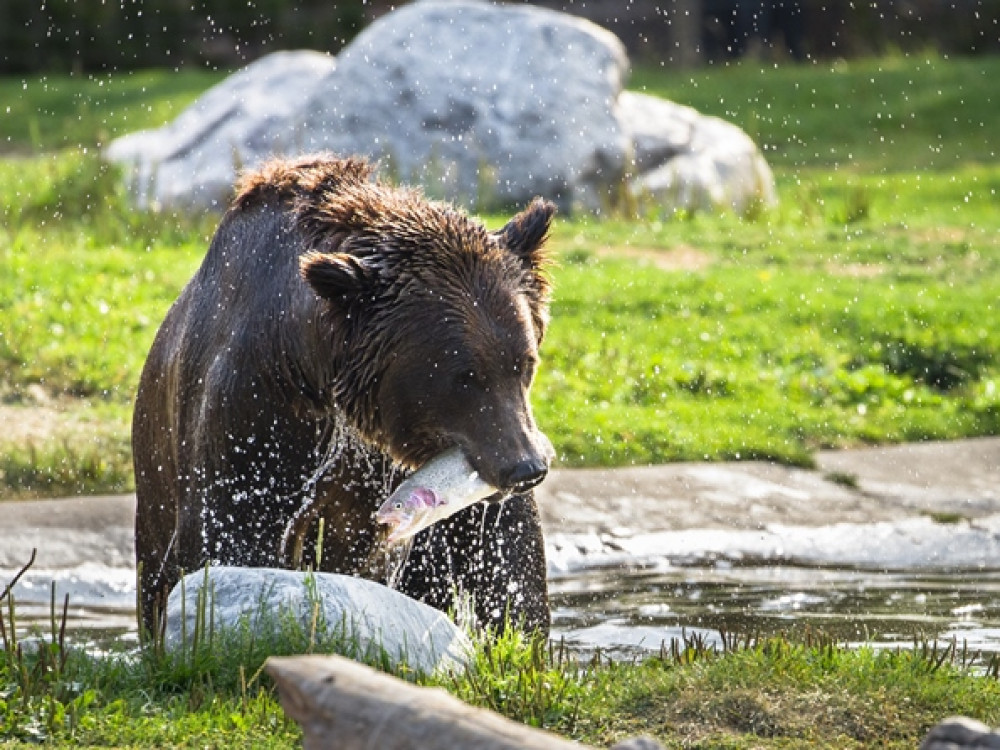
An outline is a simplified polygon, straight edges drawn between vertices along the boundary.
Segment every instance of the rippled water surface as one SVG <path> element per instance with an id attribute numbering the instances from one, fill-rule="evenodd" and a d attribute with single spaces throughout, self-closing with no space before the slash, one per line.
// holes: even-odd
<path id="1" fill-rule="evenodd" d="M 748 564 L 736 566 L 727 563 L 700 567 L 668 567 L 652 570 L 604 570 L 557 578 L 550 582 L 555 636 L 587 649 L 595 646 L 625 653 L 655 649 L 684 633 L 699 632 L 712 643 L 719 641 L 719 631 L 744 635 L 762 635 L 803 632 L 806 628 L 832 635 L 838 642 L 911 645 L 916 639 L 956 640 L 958 646 L 986 653 L 1000 652 L 1000 571 L 938 574 L 919 574 Z"/>

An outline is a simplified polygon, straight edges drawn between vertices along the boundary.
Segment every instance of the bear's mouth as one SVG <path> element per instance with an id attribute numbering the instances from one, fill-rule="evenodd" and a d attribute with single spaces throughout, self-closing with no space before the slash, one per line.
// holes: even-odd
<path id="1" fill-rule="evenodd" d="M 492 503 L 501 503 L 510 497 L 512 493 L 503 491 L 499 491 L 483 499 L 483 502 Z"/>
<path id="2" fill-rule="evenodd" d="M 407 474 L 417 471 L 437 456 L 449 449 L 455 447 L 456 443 L 438 438 L 403 443 L 396 447 L 390 446 L 389 452 L 394 462 L 398 468 L 402 468 Z M 463 450 L 468 461 L 469 459 L 468 452 Z"/>

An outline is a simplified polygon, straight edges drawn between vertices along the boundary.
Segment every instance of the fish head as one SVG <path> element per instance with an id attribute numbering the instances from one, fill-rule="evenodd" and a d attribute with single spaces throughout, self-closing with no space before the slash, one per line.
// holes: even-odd
<path id="1" fill-rule="evenodd" d="M 410 530 L 419 525 L 434 509 L 446 504 L 446 500 L 439 495 L 432 489 L 420 487 L 413 489 L 402 495 L 393 495 L 379 508 L 376 514 L 377 522 L 388 525 L 390 530 L 388 541 L 393 542 L 410 535 Z"/>

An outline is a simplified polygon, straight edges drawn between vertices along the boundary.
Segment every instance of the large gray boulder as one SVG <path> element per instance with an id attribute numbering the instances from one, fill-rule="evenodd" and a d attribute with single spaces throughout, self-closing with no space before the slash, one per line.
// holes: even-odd
<path id="1" fill-rule="evenodd" d="M 324 150 L 379 159 L 384 176 L 422 185 L 429 195 L 454 200 L 474 209 L 524 204 L 538 194 L 558 202 L 564 210 L 601 211 L 631 192 L 667 210 L 729 207 L 741 212 L 753 204 L 774 202 L 773 178 L 755 144 L 735 126 L 663 100 L 621 91 L 629 67 L 623 45 L 613 34 L 581 18 L 531 6 L 498 5 L 480 0 L 421 0 L 387 14 L 367 28 L 335 60 L 317 53 L 275 53 L 217 85 L 168 126 L 115 140 L 106 152 L 109 159 L 125 164 L 139 205 L 159 207 L 210 207 L 226 204 L 238 167 L 254 167 L 269 156 Z"/>
<path id="2" fill-rule="evenodd" d="M 392 173 L 407 182 L 420 182 L 429 192 L 471 204 L 523 204 L 536 195 L 546 196 L 566 208 L 599 209 L 607 200 L 609 187 L 621 184 L 629 144 L 612 110 L 629 68 L 625 48 L 613 34 L 585 20 L 570 15 L 530 6 L 506 6 L 473 0 L 426 0 L 402 7 L 371 25 L 338 57 L 338 69 L 306 107 L 305 122 L 316 146 L 342 153 L 360 153 L 386 160 Z"/>
<path id="3" fill-rule="evenodd" d="M 405 663 L 412 669 L 427 673 L 466 665 L 472 654 L 471 640 L 445 614 L 382 585 L 364 579 L 328 573 L 307 573 L 277 569 L 216 566 L 185 576 L 167 597 L 165 645 L 172 652 L 192 644 L 197 637 L 249 629 L 258 641 L 277 638 L 291 626 L 309 634 L 316 628 L 328 639 L 351 644 L 357 656 L 377 657 L 384 654 L 392 664 Z"/>

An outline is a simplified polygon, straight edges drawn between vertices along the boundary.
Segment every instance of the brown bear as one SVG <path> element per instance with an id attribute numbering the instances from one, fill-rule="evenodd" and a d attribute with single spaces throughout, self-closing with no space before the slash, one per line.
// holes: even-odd
<path id="1" fill-rule="evenodd" d="M 533 420 L 528 398 L 548 317 L 549 287 L 542 248 L 555 207 L 540 198 L 494 233 L 453 207 L 426 199 L 419 191 L 379 182 L 366 161 L 321 155 L 267 164 L 241 179 L 234 202 L 221 221 L 203 263 L 170 310 L 155 339 L 142 374 L 134 412 L 133 445 L 137 498 L 135 541 L 140 573 L 141 627 L 154 629 L 167 594 L 182 574 L 208 564 L 314 568 L 385 579 L 383 536 L 373 514 L 404 475 L 449 447 L 459 446 L 477 472 L 500 492 L 418 534 L 395 584 L 401 591 L 443 610 L 454 606 L 457 591 L 470 597 L 477 622 L 497 627 L 506 622 L 546 632 L 549 625 L 543 541 L 531 489 L 546 476 L 552 448 Z"/>

